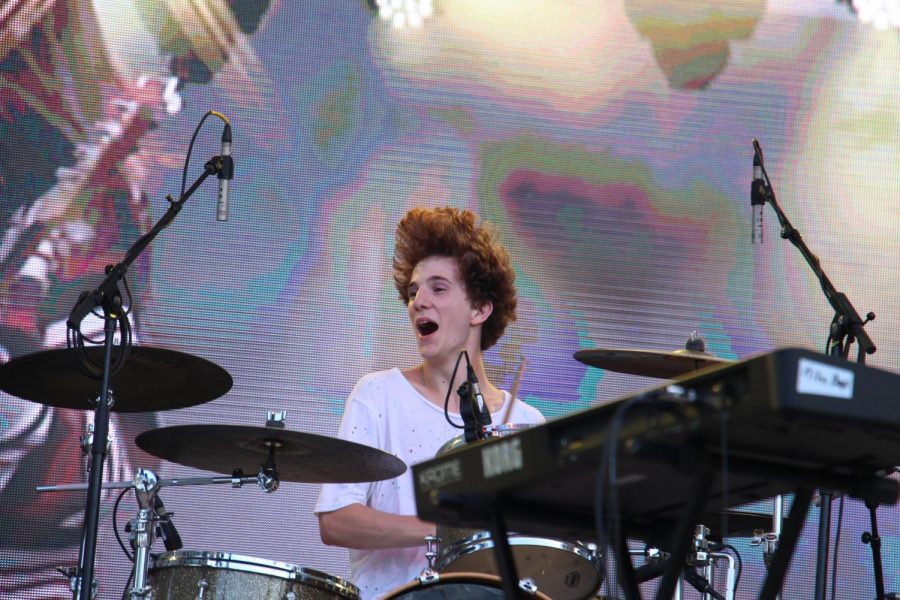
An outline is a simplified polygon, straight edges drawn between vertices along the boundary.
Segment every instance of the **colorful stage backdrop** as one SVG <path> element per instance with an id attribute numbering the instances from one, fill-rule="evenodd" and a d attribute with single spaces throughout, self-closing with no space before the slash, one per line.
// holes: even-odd
<path id="1" fill-rule="evenodd" d="M 521 355 L 530 360 L 521 396 L 552 418 L 615 399 L 654 381 L 585 367 L 572 359 L 573 351 L 592 347 L 674 350 L 696 330 L 716 356 L 732 360 L 787 344 L 822 350 L 832 314 L 812 273 L 794 247 L 779 238 L 775 214 L 767 208 L 764 245 L 750 246 L 751 138 L 759 138 L 779 200 L 834 282 L 861 311 L 879 315 L 867 328 L 879 348 L 869 364 L 900 371 L 900 34 L 861 23 L 848 5 L 828 0 L 435 0 L 421 27 L 396 27 L 363 0 L 5 0 L 0 7 L 0 318 L 3 359 L 65 344 L 63 321 L 74 301 L 166 209 L 165 193 L 177 194 L 190 134 L 207 109 L 220 110 L 233 121 L 236 169 L 229 222 L 215 222 L 215 184 L 208 181 L 130 273 L 139 342 L 195 354 L 225 367 L 234 378 L 234 389 L 222 398 L 193 408 L 115 418 L 111 479 L 130 479 L 136 466 L 155 468 L 163 478 L 207 474 L 146 456 L 132 445 L 141 430 L 177 424 L 263 424 L 267 409 L 285 409 L 291 429 L 333 436 L 349 389 L 364 372 L 416 361 L 415 345 L 390 278 L 393 226 L 411 206 L 450 205 L 472 209 L 495 225 L 514 259 L 520 296 L 519 319 L 487 357 L 491 376 L 509 386 Z M 2 397 L 0 421 L 0 597 L 67 597 L 67 583 L 52 567 L 75 564 L 82 495 L 33 493 L 34 485 L 78 481 L 84 476 L 77 440 L 90 416 Z M 188 549 L 233 552 L 348 576 L 345 551 L 322 545 L 312 511 L 317 486 L 286 483 L 276 493 L 208 486 L 165 489 L 162 494 Z M 848 499 L 840 527 L 837 598 L 869 598 L 874 594 L 868 548 L 858 538 L 869 526 L 863 505 Z M 104 501 L 98 568 L 102 598 L 120 598 L 129 566 L 113 538 L 111 495 Z M 811 597 L 817 518 L 813 510 L 793 561 L 785 598 Z M 887 589 L 900 591 L 900 508 L 880 509 Z M 734 538 L 745 564 L 739 598 L 754 598 L 763 579 L 762 551 Z M 189 182 L 218 148 L 221 123 L 207 120 L 194 149 Z M 119 510 L 119 527 L 135 512 L 129 497 Z"/>

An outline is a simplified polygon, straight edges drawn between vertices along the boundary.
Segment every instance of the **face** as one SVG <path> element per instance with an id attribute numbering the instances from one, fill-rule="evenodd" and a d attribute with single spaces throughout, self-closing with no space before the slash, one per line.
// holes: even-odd
<path id="1" fill-rule="evenodd" d="M 490 304 L 480 308 L 474 307 L 468 296 L 455 259 L 449 257 L 433 256 L 420 261 L 414 268 L 408 290 L 408 313 L 415 332 L 420 353 L 425 360 L 455 359 L 461 349 L 466 348 L 471 352 L 480 345 L 481 325 L 491 313 Z"/>

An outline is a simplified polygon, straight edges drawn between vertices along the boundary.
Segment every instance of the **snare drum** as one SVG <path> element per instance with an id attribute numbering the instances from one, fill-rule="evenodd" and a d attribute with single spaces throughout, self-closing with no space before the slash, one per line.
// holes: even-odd
<path id="1" fill-rule="evenodd" d="M 251 598 L 261 600 L 359 600 L 359 590 L 354 584 L 312 569 L 302 568 L 290 564 L 225 553 L 188 551 L 166 552 L 154 558 L 150 570 L 150 583 L 154 593 L 153 600 L 242 600 Z"/>
<path id="2" fill-rule="evenodd" d="M 574 541 L 564 541 L 510 532 L 508 539 L 519 578 L 531 578 L 536 584 L 538 590 L 555 599 L 580 600 L 593 597 L 603 581 L 600 559 L 594 549 Z M 499 575 L 495 560 L 494 544 L 490 532 L 437 525 L 438 551 L 435 567 L 441 573 L 461 572 Z M 483 429 L 486 438 L 503 437 L 532 427 L 526 424 L 499 424 L 486 426 Z M 464 437 L 458 436 L 443 445 L 436 456 L 443 456 L 465 446 Z"/>
<path id="3" fill-rule="evenodd" d="M 389 593 L 383 600 L 504 600 L 504 593 L 500 577 L 478 573 L 455 573 L 453 574 L 441 574 L 433 578 L 422 578 Z M 537 600 L 551 600 L 539 590 L 526 593 Z"/>

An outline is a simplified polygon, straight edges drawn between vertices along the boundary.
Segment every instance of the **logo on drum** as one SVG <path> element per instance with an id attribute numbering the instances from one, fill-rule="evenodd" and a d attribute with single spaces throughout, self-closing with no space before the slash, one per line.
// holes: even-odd
<path id="1" fill-rule="evenodd" d="M 418 474 L 419 486 L 424 492 L 462 479 L 462 472 L 459 460 L 451 460 L 423 470 Z"/>
<path id="2" fill-rule="evenodd" d="M 521 441 L 518 437 L 488 445 L 482 450 L 482 461 L 484 477 L 488 478 L 500 475 L 524 468 L 523 467 L 523 457 L 521 447 Z"/>

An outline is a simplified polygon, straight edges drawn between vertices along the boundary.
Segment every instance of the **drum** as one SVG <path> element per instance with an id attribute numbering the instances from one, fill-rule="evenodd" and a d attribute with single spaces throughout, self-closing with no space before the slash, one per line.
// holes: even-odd
<path id="1" fill-rule="evenodd" d="M 153 600 L 242 600 L 251 598 L 261 600 L 359 600 L 359 589 L 351 583 L 315 570 L 298 567 L 290 564 L 225 553 L 189 551 L 166 552 L 155 557 L 150 569 L 150 584 L 154 592 Z"/>
<path id="2" fill-rule="evenodd" d="M 504 595 L 500 577 L 478 573 L 455 573 L 453 574 L 441 574 L 433 579 L 419 580 L 413 582 L 389 593 L 383 600 L 504 600 Z M 537 600 L 550 600 L 548 596 L 539 590 L 535 592 L 527 592 Z"/>
<path id="3" fill-rule="evenodd" d="M 532 579 L 539 590 L 552 598 L 577 600 L 592 597 L 602 582 L 602 573 L 599 559 L 593 550 L 577 542 L 569 542 L 514 533 L 510 533 L 508 538 L 518 577 Z M 494 544 L 489 532 L 460 529 L 438 526 L 437 534 L 440 539 L 440 550 L 435 567 L 440 573 L 472 572 L 499 575 L 495 559 Z"/>
<path id="4" fill-rule="evenodd" d="M 534 425 L 528 424 L 490 424 L 482 427 L 483 437 L 486 439 L 498 437 L 503 437 L 532 427 Z M 464 436 L 460 435 L 453 438 L 440 447 L 435 456 L 442 456 L 457 449 L 464 447 L 466 444 Z"/>

